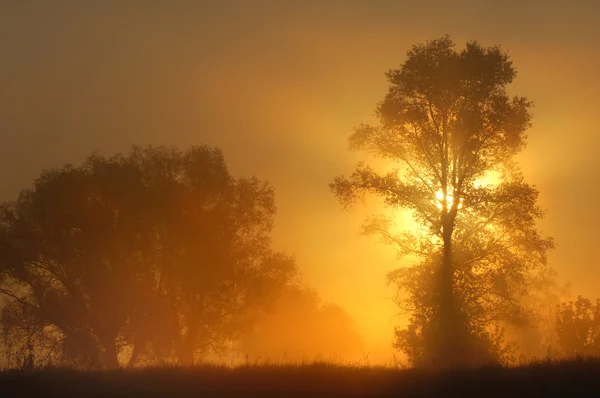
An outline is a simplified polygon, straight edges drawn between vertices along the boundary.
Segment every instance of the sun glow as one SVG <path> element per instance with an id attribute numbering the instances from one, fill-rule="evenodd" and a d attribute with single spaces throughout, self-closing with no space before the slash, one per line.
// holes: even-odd
<path id="1" fill-rule="evenodd" d="M 499 172 L 488 171 L 485 175 L 478 179 L 474 181 L 473 186 L 476 188 L 480 188 L 493 185 L 497 185 L 501 178 Z M 438 209 L 441 210 L 443 209 L 444 199 L 444 195 L 442 189 L 439 189 L 435 195 L 436 198 L 435 203 Z M 454 202 L 453 194 L 449 193 L 446 196 L 446 203 L 448 209 L 452 207 Z M 463 198 L 461 198 L 457 208 L 459 209 L 463 208 Z"/>
<path id="2" fill-rule="evenodd" d="M 443 192 L 440 188 L 440 190 L 436 192 L 436 206 L 437 206 L 439 210 L 443 210 L 444 196 Z M 453 206 L 454 200 L 453 195 L 449 194 L 446 195 L 446 200 L 447 208 L 451 208 Z M 458 205 L 458 209 L 461 209 L 463 206 L 463 199 L 461 198 Z"/>
<path id="3" fill-rule="evenodd" d="M 501 179 L 501 175 L 499 172 L 495 171 L 488 171 L 485 175 L 481 177 L 474 181 L 473 186 L 476 188 L 485 187 L 490 185 L 494 185 L 498 184 Z"/>

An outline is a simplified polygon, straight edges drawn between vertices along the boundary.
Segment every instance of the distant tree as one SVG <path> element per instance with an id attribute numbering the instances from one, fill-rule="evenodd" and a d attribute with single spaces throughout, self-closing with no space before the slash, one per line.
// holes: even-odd
<path id="1" fill-rule="evenodd" d="M 340 306 L 324 302 L 315 291 L 305 287 L 291 286 L 276 299 L 272 308 L 268 311 L 264 312 L 261 316 L 243 336 L 237 350 L 249 361 L 296 362 L 296 363 L 315 360 L 338 361 L 360 360 L 364 354 L 364 347 L 362 339 L 356 330 L 354 322 L 350 315 Z"/>
<path id="2" fill-rule="evenodd" d="M 230 175 L 220 151 L 206 147 L 194 147 L 185 152 L 164 148 L 134 148 L 131 153 L 107 158 L 92 154 L 79 168 L 71 165 L 44 171 L 31 189 L 23 191 L 17 200 L 6 203 L 0 208 L 0 292 L 5 297 L 2 319 L 6 338 L 21 342 L 51 340 L 45 347 L 61 353 L 61 357 L 81 366 L 114 368 L 122 364 L 127 351 L 130 366 L 141 360 L 173 357 L 183 364 L 193 364 L 196 355 L 219 347 L 225 340 L 235 338 L 237 330 L 251 320 L 251 314 L 267 304 L 270 297 L 296 276 L 296 267 L 293 258 L 271 250 L 269 237 L 275 211 L 273 191 L 268 184 L 255 179 L 234 178 Z"/>
<path id="3" fill-rule="evenodd" d="M 559 284 L 558 273 L 550 267 L 542 270 L 532 277 L 528 284 L 528 291 L 521 301 L 522 306 L 528 310 L 529 323 L 527 328 L 509 328 L 508 337 L 518 345 L 518 351 L 520 358 L 520 362 L 529 361 L 535 358 L 550 357 L 556 357 L 559 353 L 559 344 L 556 329 L 556 306 L 570 296 L 570 284 Z"/>
<path id="4" fill-rule="evenodd" d="M 600 355 L 600 299 L 596 300 L 595 304 L 585 297 L 578 296 L 577 300 L 561 304 L 557 306 L 556 319 L 556 330 L 562 355 L 591 355 L 596 356 Z"/>
<path id="5" fill-rule="evenodd" d="M 527 291 L 527 275 L 546 266 L 546 253 L 552 246 L 552 240 L 541 237 L 536 228 L 536 221 L 544 215 L 537 204 L 538 191 L 525 182 L 513 158 L 525 147 L 526 131 L 530 124 L 530 102 L 524 97 L 510 97 L 505 90 L 516 74 L 508 55 L 498 47 L 482 47 L 478 42 L 470 42 L 459 52 L 448 35 L 439 39 L 413 46 L 400 69 L 388 71 L 389 91 L 375 111 L 380 120 L 379 126 L 360 125 L 349 138 L 350 150 L 363 150 L 400 166 L 383 174 L 361 162 L 350 177 L 336 177 L 329 186 L 346 208 L 366 192 L 383 198 L 387 207 L 411 210 L 414 220 L 422 227 L 417 231 L 394 232 L 392 220 L 383 216 L 370 218 L 364 226 L 364 233 L 379 234 L 385 242 L 396 245 L 399 256 L 411 255 L 422 260 L 413 266 L 390 273 L 389 280 L 398 284 L 404 298 L 400 300 L 412 313 L 411 323 L 407 330 L 399 332 L 399 347 L 412 353 L 413 363 L 445 367 L 461 366 L 490 360 L 494 344 L 492 330 L 498 329 L 498 321 L 518 321 L 522 316 L 518 298 Z M 498 174 L 498 183 L 486 181 L 492 171 Z"/>

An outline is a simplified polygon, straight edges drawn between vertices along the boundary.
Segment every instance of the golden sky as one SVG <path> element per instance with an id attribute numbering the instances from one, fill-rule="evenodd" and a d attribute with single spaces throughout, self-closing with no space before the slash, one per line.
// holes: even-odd
<path id="1" fill-rule="evenodd" d="M 499 44 L 509 51 L 519 75 L 510 90 L 535 100 L 533 127 L 522 162 L 527 178 L 541 190 L 540 200 L 548 215 L 541 228 L 556 239 L 558 247 L 550 259 L 565 281 L 572 281 L 573 291 L 595 299 L 600 281 L 597 229 L 600 222 L 598 175 L 600 171 L 600 121 L 597 102 L 600 89 L 599 3 L 592 1 L 301 1 L 14 1 L 0 3 L 0 200 L 12 199 L 44 168 L 81 160 L 96 149 L 105 155 L 127 150 L 131 144 L 216 145 L 222 149 L 234 175 L 256 175 L 271 182 L 277 190 L 278 215 L 274 239 L 276 247 L 295 254 L 308 282 L 315 286 L 324 298 L 343 305 L 369 334 L 373 355 L 390 341 L 396 307 L 389 301 L 394 291 L 385 288 L 385 273 L 399 265 L 392 250 L 358 234 L 363 217 L 374 209 L 373 202 L 350 213 L 342 211 L 327 186 L 334 176 L 350 172 L 361 155 L 346 152 L 346 138 L 356 124 L 372 121 L 373 110 L 387 90 L 384 72 L 401 64 L 410 45 L 450 33 L 459 46 L 474 38 L 486 45 Z"/>

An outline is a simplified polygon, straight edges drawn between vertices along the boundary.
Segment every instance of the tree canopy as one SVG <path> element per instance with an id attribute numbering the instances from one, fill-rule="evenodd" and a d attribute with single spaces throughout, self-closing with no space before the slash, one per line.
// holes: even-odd
<path id="1" fill-rule="evenodd" d="M 127 363 L 132 365 L 140 361 L 176 361 L 191 365 L 197 357 L 222 348 L 235 339 L 268 305 L 271 298 L 297 280 L 298 272 L 293 258 L 270 248 L 270 234 L 276 209 L 273 190 L 269 184 L 254 178 L 233 178 L 219 150 L 207 147 L 195 147 L 182 151 L 172 148 L 134 148 L 129 154 L 107 157 L 92 155 L 80 166 L 69 165 L 44 171 L 31 188 L 23 191 L 16 200 L 5 203 L 0 207 L 0 292 L 4 297 L 2 320 L 5 341 L 14 347 L 55 356 L 81 366 L 113 368 Z"/>
<path id="2" fill-rule="evenodd" d="M 553 247 L 552 240 L 541 236 L 535 224 L 544 214 L 537 204 L 538 191 L 524 180 L 514 158 L 526 145 L 526 131 L 530 125 L 532 103 L 524 97 L 510 96 L 506 89 L 517 74 L 508 55 L 497 46 L 485 47 L 473 40 L 459 51 L 449 35 L 426 43 L 413 46 L 400 68 L 388 71 L 389 90 L 377 107 L 378 125 L 360 125 L 349 138 L 349 149 L 365 151 L 395 165 L 390 172 L 378 170 L 361 162 L 350 176 L 336 177 L 330 187 L 344 207 L 348 207 L 364 194 L 380 196 L 387 207 L 408 210 L 421 227 L 415 231 L 394 232 L 394 219 L 378 215 L 368 219 L 363 232 L 379 234 L 385 242 L 396 245 L 400 256 L 411 255 L 421 259 L 412 266 L 392 272 L 388 279 L 400 289 L 399 304 L 412 315 L 408 329 L 398 331 L 397 346 L 408 353 L 414 364 L 441 366 L 459 366 L 498 359 L 502 351 L 498 345 L 501 324 L 523 322 L 527 312 L 520 304 L 520 298 L 526 294 L 530 276 L 547 266 L 547 252 Z"/>

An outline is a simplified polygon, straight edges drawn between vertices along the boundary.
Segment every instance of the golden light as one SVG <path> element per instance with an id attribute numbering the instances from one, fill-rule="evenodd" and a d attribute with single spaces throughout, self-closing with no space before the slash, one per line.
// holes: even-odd
<path id="1" fill-rule="evenodd" d="M 484 187 L 491 185 L 495 185 L 499 183 L 501 179 L 501 175 L 499 172 L 495 171 L 488 171 L 485 175 L 479 178 L 475 181 L 473 185 L 475 188 Z"/>
<path id="2" fill-rule="evenodd" d="M 488 171 L 485 175 L 475 181 L 473 185 L 476 188 L 489 186 L 498 184 L 501 178 L 499 172 L 492 171 Z M 435 193 L 436 199 L 436 205 L 439 210 L 443 210 L 444 196 L 442 188 Z M 447 208 L 451 208 L 454 201 L 452 194 L 448 193 L 446 197 Z M 461 198 L 457 208 L 460 209 L 463 207 L 463 198 Z"/>
<path id="3" fill-rule="evenodd" d="M 436 192 L 436 200 L 437 198 L 436 205 L 440 211 L 443 209 L 444 195 L 442 190 L 441 189 Z M 446 203 L 448 208 L 452 207 L 454 200 L 452 195 L 447 193 L 446 198 Z M 458 205 L 458 209 L 461 209 L 463 206 L 463 199 L 461 198 Z"/>

